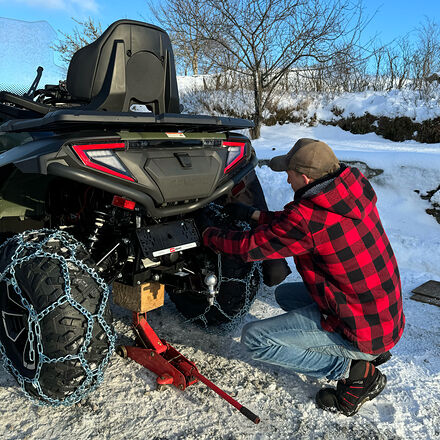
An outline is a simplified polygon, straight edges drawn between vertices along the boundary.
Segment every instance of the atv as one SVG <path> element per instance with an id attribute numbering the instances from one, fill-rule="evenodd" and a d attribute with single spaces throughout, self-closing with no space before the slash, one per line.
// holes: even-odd
<path id="1" fill-rule="evenodd" d="M 241 230 L 249 225 L 229 218 L 222 209 L 225 204 L 236 200 L 267 209 L 262 191 L 254 170 L 257 158 L 250 141 L 242 132 L 252 127 L 251 121 L 234 118 L 181 114 L 173 53 L 169 37 L 164 30 L 150 24 L 122 19 L 114 23 L 94 42 L 77 51 L 71 60 L 65 81 L 38 89 L 41 67 L 29 91 L 23 95 L 0 91 L 0 235 L 0 351 L 5 363 L 30 398 L 47 404 L 74 403 L 99 384 L 116 343 L 111 323 L 110 300 L 138 314 L 163 305 L 163 290 L 186 318 L 212 325 L 227 323 L 242 315 L 254 299 L 261 281 L 273 286 L 283 280 L 288 270 L 284 259 L 270 264 L 248 263 L 219 256 L 201 245 L 202 228 L 213 224 Z"/>

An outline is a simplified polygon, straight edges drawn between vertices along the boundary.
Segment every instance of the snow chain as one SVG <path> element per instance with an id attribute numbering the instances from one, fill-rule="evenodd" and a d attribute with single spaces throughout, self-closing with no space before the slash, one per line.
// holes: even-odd
<path id="1" fill-rule="evenodd" d="M 187 320 L 187 322 L 193 322 L 200 320 L 207 329 L 208 327 L 208 321 L 205 315 L 210 311 L 211 307 L 217 308 L 221 314 L 225 316 L 229 322 L 220 326 L 227 332 L 231 332 L 248 312 L 255 298 L 251 299 L 251 285 L 253 277 L 258 276 L 259 284 L 257 291 L 261 287 L 263 278 L 261 262 L 254 262 L 250 271 L 245 279 L 231 278 L 222 276 L 222 258 L 219 253 L 217 263 L 217 269 L 218 283 L 215 289 L 220 290 L 221 284 L 229 282 L 239 282 L 245 284 L 245 301 L 241 310 L 233 316 L 228 315 L 222 308 L 215 297 L 214 302 L 212 306 L 208 305 L 204 312 L 193 318 Z M 225 215 L 222 211 L 223 206 L 212 203 L 208 205 L 210 209 L 214 211 L 218 217 L 225 217 Z M 250 229 L 250 226 L 247 222 L 241 221 L 237 225 L 245 231 Z"/>
<path id="2" fill-rule="evenodd" d="M 11 284 L 20 298 L 22 305 L 28 310 L 28 339 L 30 346 L 30 359 L 35 361 L 34 341 L 36 341 L 38 364 L 35 377 L 30 379 L 21 375 L 6 355 L 5 349 L 0 341 L 0 352 L 5 369 L 10 371 L 16 378 L 27 398 L 37 405 L 52 406 L 68 406 L 78 402 L 99 386 L 103 379 L 104 371 L 114 350 L 116 337 L 113 331 L 103 318 L 109 295 L 109 287 L 93 268 L 76 258 L 76 251 L 82 244 L 74 239 L 71 235 L 63 231 L 44 229 L 39 230 L 27 231 L 9 239 L 0 246 L 0 250 L 11 241 L 15 241 L 17 245 L 11 262 L 0 275 L 0 281 L 5 281 Z M 87 329 L 84 341 L 77 354 L 56 358 L 50 358 L 45 355 L 42 342 L 40 322 L 43 318 L 57 307 L 67 302 L 87 318 Z M 23 295 L 15 277 L 15 266 L 36 258 L 50 258 L 58 261 L 64 280 L 64 295 L 38 314 L 34 308 Z M 60 363 L 71 360 L 79 360 L 86 374 L 86 378 L 71 395 L 62 400 L 51 398 L 44 393 L 39 382 L 42 366 L 46 363 Z M 102 290 L 102 297 L 98 313 L 92 314 L 72 297 L 71 293 L 69 265 L 73 265 L 90 275 Z M 92 333 L 95 320 L 99 322 L 106 334 L 108 341 L 108 352 L 98 367 L 92 370 L 85 357 L 92 338 Z M 59 241 L 61 250 L 68 256 L 47 252 L 43 249 L 49 241 Z M 28 393 L 25 388 L 25 383 L 31 383 L 42 400 L 37 399 Z"/>
<path id="3" fill-rule="evenodd" d="M 221 314 L 227 318 L 229 322 L 221 325 L 221 327 L 227 332 L 234 330 L 236 326 L 240 323 L 242 319 L 248 312 L 255 298 L 251 299 L 251 288 L 252 278 L 257 275 L 259 278 L 259 289 L 261 286 L 263 277 L 261 263 L 259 262 L 253 263 L 251 270 L 245 279 L 222 277 L 221 260 L 221 256 L 218 254 L 218 280 L 217 289 L 220 289 L 221 283 L 234 282 L 240 282 L 246 284 L 245 297 L 245 301 L 241 310 L 233 316 L 228 315 L 215 298 L 213 305 L 208 305 L 204 312 L 197 316 L 186 321 L 193 322 L 199 320 L 203 323 L 206 328 L 208 328 L 208 322 L 205 315 L 207 314 L 212 307 L 217 308 Z"/>

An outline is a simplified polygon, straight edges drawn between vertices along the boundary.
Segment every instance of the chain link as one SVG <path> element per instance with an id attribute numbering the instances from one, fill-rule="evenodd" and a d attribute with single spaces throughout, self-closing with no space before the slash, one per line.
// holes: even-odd
<path id="1" fill-rule="evenodd" d="M 244 304 L 240 311 L 233 316 L 226 313 L 215 297 L 213 304 L 207 306 L 204 312 L 186 321 L 189 322 L 201 321 L 205 328 L 209 327 L 206 314 L 214 307 L 227 319 L 228 323 L 223 324 L 221 328 L 228 332 L 234 330 L 248 312 L 256 296 L 252 294 L 252 285 L 255 285 L 255 276 L 258 280 L 258 286 L 253 287 L 258 291 L 261 287 L 263 278 L 261 262 L 254 262 L 248 274 L 245 279 L 224 277 L 222 274 L 222 256 L 218 253 L 217 264 L 217 279 L 218 277 L 217 291 L 220 291 L 221 285 L 230 282 L 237 282 L 245 284 L 245 297 Z M 225 219 L 227 217 L 223 211 L 223 206 L 215 203 L 210 203 L 208 206 L 211 211 L 215 213 L 216 217 Z M 244 231 L 252 229 L 248 223 L 244 221 L 240 221 L 236 223 L 237 227 Z"/>
<path id="2" fill-rule="evenodd" d="M 85 249 L 83 245 L 72 236 L 64 231 L 45 229 L 27 231 L 10 238 L 0 245 L 0 251 L 11 242 L 16 242 L 16 248 L 10 262 L 0 275 L 0 281 L 5 281 L 11 285 L 19 297 L 22 305 L 28 311 L 28 330 L 29 358 L 32 363 L 38 359 L 35 376 L 31 379 L 21 375 L 7 356 L 5 349 L 0 341 L 0 352 L 4 368 L 14 375 L 28 399 L 39 405 L 68 406 L 78 402 L 99 386 L 103 379 L 104 371 L 115 348 L 116 337 L 112 328 L 105 322 L 104 315 L 110 292 L 109 287 L 93 268 L 77 258 L 76 254 L 79 248 Z M 57 358 L 50 358 L 44 354 L 40 323 L 42 319 L 58 307 L 68 303 L 86 317 L 87 325 L 84 341 L 77 354 L 71 354 Z M 44 258 L 56 260 L 60 266 L 64 282 L 64 294 L 38 314 L 22 293 L 15 276 L 15 267 L 36 258 Z M 76 360 L 80 363 L 86 374 L 84 381 L 68 396 L 63 400 L 51 398 L 43 392 L 40 382 L 40 376 L 43 365 L 48 364 L 62 363 Z M 98 285 L 102 295 L 97 313 L 93 314 L 73 298 L 71 290 L 71 270 L 84 272 L 91 276 Z M 92 369 L 85 357 L 91 343 L 95 322 L 99 323 L 106 334 L 108 342 L 108 351 L 97 367 Z M 33 397 L 25 388 L 26 384 L 31 384 L 40 398 Z M 59 242 L 59 251 L 50 253 L 50 242 Z"/>

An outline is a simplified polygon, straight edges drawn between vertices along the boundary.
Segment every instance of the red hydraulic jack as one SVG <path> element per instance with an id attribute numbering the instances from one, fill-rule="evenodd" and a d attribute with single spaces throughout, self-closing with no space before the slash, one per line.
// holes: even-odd
<path id="1" fill-rule="evenodd" d="M 260 423 L 260 418 L 219 388 L 205 377 L 200 374 L 195 364 L 186 358 L 174 348 L 164 340 L 160 339 L 148 323 L 146 319 L 146 313 L 139 313 L 133 312 L 133 325 L 138 341 L 142 347 L 126 346 L 121 346 L 117 347 L 116 352 L 122 357 L 131 359 L 147 368 L 158 376 L 156 380 L 159 388 L 171 384 L 183 391 L 189 386 L 194 384 L 200 380 L 202 382 L 233 406 L 249 419 L 256 424 Z"/>

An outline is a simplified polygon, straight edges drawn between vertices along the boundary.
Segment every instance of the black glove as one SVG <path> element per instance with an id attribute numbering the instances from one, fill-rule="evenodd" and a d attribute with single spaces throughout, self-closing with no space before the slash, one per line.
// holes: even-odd
<path id="1" fill-rule="evenodd" d="M 234 202 L 224 206 L 224 213 L 237 220 L 249 221 L 252 215 L 258 208 L 244 204 L 240 202 Z"/>
<path id="2" fill-rule="evenodd" d="M 271 287 L 282 283 L 288 275 L 292 272 L 285 259 L 281 259 L 277 260 L 264 260 L 262 263 L 263 283 L 267 286 Z"/>
<path id="3" fill-rule="evenodd" d="M 209 209 L 205 208 L 196 213 L 194 217 L 195 222 L 197 227 L 199 231 L 201 235 L 205 229 L 209 227 L 216 226 L 218 226 L 216 219 L 212 212 Z"/>

